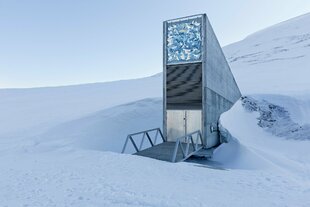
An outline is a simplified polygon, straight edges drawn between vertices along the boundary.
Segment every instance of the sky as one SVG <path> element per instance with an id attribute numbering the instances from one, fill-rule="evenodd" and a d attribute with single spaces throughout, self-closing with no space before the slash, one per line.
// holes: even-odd
<path id="1" fill-rule="evenodd" d="M 21 88 L 51 86 L 67 85 L 108 81 L 137 78 L 153 75 L 162 71 L 162 24 L 164 20 L 195 14 L 206 13 L 222 46 L 241 40 L 250 34 L 267 27 L 294 17 L 310 12 L 310 0 L 304 0 L 216 0 L 96 0 L 0 0 L 0 88 Z"/>

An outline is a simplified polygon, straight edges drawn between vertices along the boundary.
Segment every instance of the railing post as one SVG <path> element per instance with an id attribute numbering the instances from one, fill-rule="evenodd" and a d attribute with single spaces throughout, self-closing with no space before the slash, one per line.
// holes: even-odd
<path id="1" fill-rule="evenodd" d="M 198 148 L 199 134 L 198 132 L 196 136 L 195 148 L 197 149 Z"/>
<path id="2" fill-rule="evenodd" d="M 147 131 L 146 134 L 146 135 L 152 147 L 153 145 L 154 147 L 154 145 Z"/>
<path id="3" fill-rule="evenodd" d="M 158 130 L 157 128 L 154 140 L 154 144 L 156 145 L 156 143 L 158 135 Z"/>
<path id="4" fill-rule="evenodd" d="M 192 146 L 194 150 L 195 151 L 196 151 L 196 147 L 194 142 L 193 139 L 192 135 L 190 135 L 190 138 Z"/>
<path id="5" fill-rule="evenodd" d="M 140 144 L 139 151 L 142 149 L 142 146 L 144 142 L 145 137 L 145 133 L 144 133 Z"/>
<path id="6" fill-rule="evenodd" d="M 167 141 L 164 137 L 160 129 L 161 128 L 157 128 L 157 129 L 159 132 L 164 143 L 165 142 Z"/>
<path id="7" fill-rule="evenodd" d="M 186 136 L 186 144 L 185 157 L 188 155 L 189 149 L 189 141 L 188 137 L 190 136 Z"/>
<path id="8" fill-rule="evenodd" d="M 127 136 L 126 140 L 121 153 L 124 153 L 128 142 L 129 136 Z"/>
<path id="9" fill-rule="evenodd" d="M 134 141 L 132 137 L 133 136 L 129 136 L 129 138 L 131 141 L 133 145 L 136 150 L 136 152 L 139 152 L 139 150 Z"/>
<path id="10" fill-rule="evenodd" d="M 202 146 L 203 145 L 203 141 L 202 136 L 200 131 L 199 130 L 199 135 L 201 142 Z"/>
<path id="11" fill-rule="evenodd" d="M 182 155 L 183 153 L 183 158 L 186 157 L 185 153 L 182 142 L 179 140 L 179 144 L 181 149 Z"/>
<path id="12" fill-rule="evenodd" d="M 178 150 L 179 140 L 176 141 L 178 142 L 176 142 L 173 154 L 172 159 L 171 161 L 174 162 L 176 161 L 177 152 Z"/>

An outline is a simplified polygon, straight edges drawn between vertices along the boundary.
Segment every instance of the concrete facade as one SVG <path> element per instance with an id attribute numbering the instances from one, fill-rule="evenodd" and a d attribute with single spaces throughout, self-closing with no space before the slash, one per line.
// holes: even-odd
<path id="1" fill-rule="evenodd" d="M 204 100 L 203 100 L 205 108 L 203 118 L 204 116 L 204 137 L 206 141 L 206 146 L 211 147 L 219 144 L 219 135 L 217 130 L 211 133 L 211 126 L 215 126 L 217 129 L 217 125 L 220 115 L 224 112 L 230 109 L 237 100 L 241 97 L 241 93 L 234 78 L 220 45 L 216 37 L 212 27 L 205 14 L 206 22 L 206 51 L 206 55 L 204 65 L 204 70 L 205 72 L 203 84 L 204 88 Z"/>
<path id="2" fill-rule="evenodd" d="M 182 136 L 193 131 L 198 130 L 202 132 L 205 148 L 211 148 L 220 144 L 219 133 L 218 135 L 217 126 L 220 115 L 231 108 L 234 103 L 240 98 L 241 94 L 232 73 L 209 21 L 206 15 L 202 14 L 173 20 L 164 21 L 164 76 L 163 91 L 164 96 L 163 101 L 164 107 L 163 133 L 167 141 L 174 141 L 178 136 Z M 192 44 L 196 47 L 201 45 L 201 50 L 195 48 L 195 54 L 194 58 L 181 56 L 179 60 L 173 60 L 169 64 L 167 52 L 172 53 L 171 57 L 174 58 L 173 54 L 175 46 L 170 43 L 174 41 L 173 37 L 168 40 L 168 30 L 175 29 L 177 24 L 181 24 L 185 21 L 189 28 L 197 32 L 199 28 L 200 34 L 189 35 L 189 38 L 196 37 L 193 41 L 202 41 L 198 44 Z M 185 37 L 180 38 L 176 37 L 176 45 L 181 41 L 185 41 L 180 43 L 181 46 L 188 42 Z M 184 25 L 180 25 L 180 33 L 187 31 Z M 191 50 L 188 46 L 183 50 L 187 52 Z M 175 52 L 180 55 L 180 50 Z"/>

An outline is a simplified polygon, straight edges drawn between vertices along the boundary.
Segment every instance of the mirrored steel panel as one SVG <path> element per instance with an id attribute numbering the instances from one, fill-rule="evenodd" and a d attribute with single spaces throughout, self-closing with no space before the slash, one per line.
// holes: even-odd
<path id="1" fill-rule="evenodd" d="M 202 57 L 202 15 L 197 15 L 199 16 L 195 16 L 174 20 L 168 21 L 167 26 L 166 46 L 167 52 L 166 50 L 167 58 L 167 64 L 184 63 L 199 61 L 201 61 Z"/>

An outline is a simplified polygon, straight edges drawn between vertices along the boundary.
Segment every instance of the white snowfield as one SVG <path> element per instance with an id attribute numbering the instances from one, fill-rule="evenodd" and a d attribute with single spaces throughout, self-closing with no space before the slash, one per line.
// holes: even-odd
<path id="1" fill-rule="evenodd" d="M 152 97 L 161 97 L 162 89 L 159 87 L 162 82 L 161 73 L 150 77 L 138 79 L 109 82 L 60 87 L 39 88 L 25 89 L 4 89 L 0 90 L 0 136 L 18 136 L 33 135 L 33 133 L 41 133 L 52 127 L 64 122 L 74 120 L 111 107 L 133 101 Z"/>
<path id="2" fill-rule="evenodd" d="M 213 158 L 204 164 L 188 163 L 171 163 L 120 153 L 127 134 L 148 128 L 161 127 L 162 107 L 161 101 L 162 83 L 161 74 L 151 77 L 142 79 L 75 86 L 31 89 L 0 89 L 0 206 L 27 206 L 31 207 L 60 206 L 88 207 L 97 206 L 240 206 L 293 206 L 310 206 L 310 140 L 299 140 L 291 139 L 296 131 L 288 132 L 290 136 L 278 136 L 258 126 L 258 119 L 261 115 L 257 112 L 248 112 L 239 100 L 232 109 L 222 115 L 221 124 L 231 132 L 233 139 L 216 150 Z M 241 91 L 245 94 L 281 107 L 289 114 L 290 121 L 303 127 L 310 124 L 310 83 L 307 79 L 309 75 L 310 53 L 309 40 L 304 38 L 297 42 L 298 38 L 310 36 L 310 14 L 284 22 L 250 36 L 244 40 L 224 48 Z M 275 118 L 277 124 L 274 130 L 286 128 Z M 286 50 L 278 52 L 276 46 Z"/>
<path id="3" fill-rule="evenodd" d="M 241 41 L 224 47 L 224 52 L 229 63 L 232 69 L 239 86 L 243 94 L 263 93 L 278 94 L 289 94 L 289 95 L 309 93 L 310 89 L 309 79 L 310 75 L 310 26 L 310 13 L 306 14 L 278 24 L 253 34 Z"/>

